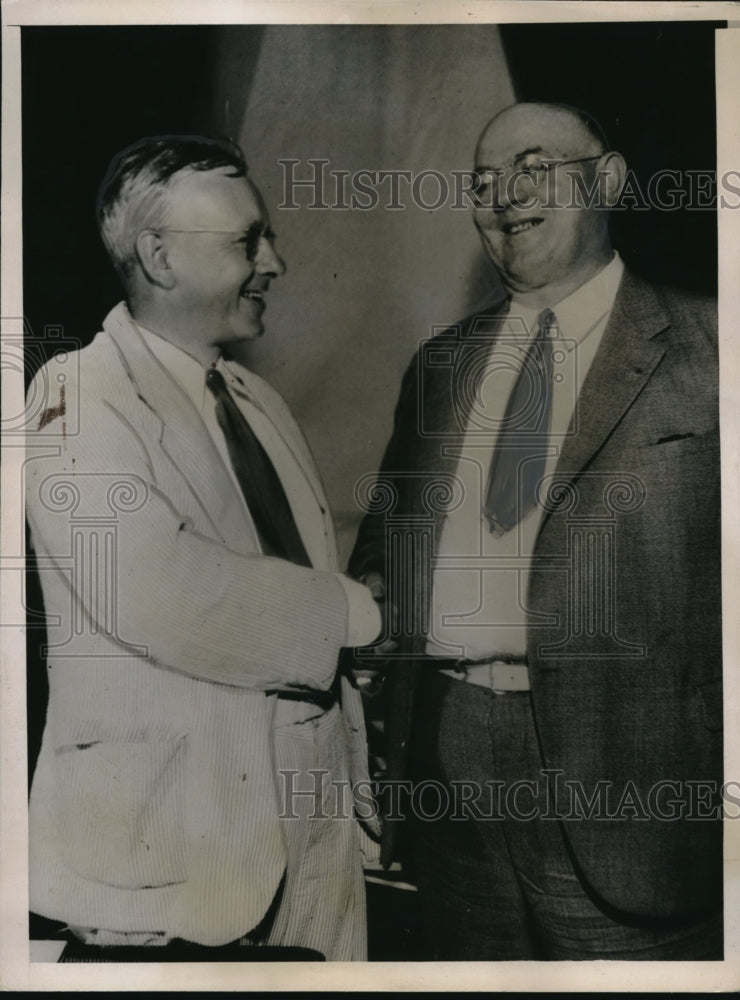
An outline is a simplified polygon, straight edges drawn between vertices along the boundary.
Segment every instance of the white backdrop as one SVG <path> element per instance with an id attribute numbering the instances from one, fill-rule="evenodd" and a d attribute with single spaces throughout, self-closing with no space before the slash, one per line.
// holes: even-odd
<path id="1" fill-rule="evenodd" d="M 265 317 L 266 335 L 242 358 L 283 393 L 307 435 L 321 470 L 338 527 L 341 559 L 348 557 L 361 513 L 353 501 L 353 486 L 360 476 L 377 468 L 391 427 L 392 413 L 402 374 L 419 340 L 429 335 L 432 326 L 460 321 L 488 293 L 495 278 L 484 257 L 468 210 L 454 210 L 454 170 L 470 170 L 478 135 L 489 118 L 514 98 L 497 26 L 270 26 L 263 28 L 224 28 L 219 39 L 214 131 L 234 137 L 245 151 L 252 176 L 264 194 L 288 273 L 271 287 Z M 312 191 L 296 187 L 292 200 L 301 208 L 280 210 L 286 173 L 279 159 L 299 160 L 294 177 L 309 178 L 311 158 L 328 160 L 324 201 L 331 206 L 337 199 L 336 183 L 329 171 L 349 170 L 344 199 L 349 204 L 354 174 L 361 170 L 439 171 L 449 185 L 450 195 L 439 210 L 414 206 L 410 183 L 399 181 L 399 209 L 391 209 L 390 181 L 375 184 L 379 204 L 373 210 L 311 209 Z M 440 197 L 440 184 L 428 177 L 419 192 L 428 206 Z"/>

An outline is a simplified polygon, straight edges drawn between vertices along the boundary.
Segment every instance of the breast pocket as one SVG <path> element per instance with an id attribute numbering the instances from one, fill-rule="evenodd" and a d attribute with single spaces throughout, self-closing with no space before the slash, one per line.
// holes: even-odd
<path id="1" fill-rule="evenodd" d="M 718 452 L 719 448 L 719 433 L 716 429 L 706 433 L 678 432 L 658 437 L 655 441 L 641 447 L 638 451 L 636 456 L 638 464 L 655 462 L 691 460 L 702 455 L 719 460 Z"/>
<path id="2" fill-rule="evenodd" d="M 184 881 L 185 875 L 183 816 L 183 782 L 187 739 L 181 738 L 149 743 L 102 742 L 64 745 L 56 750 L 56 810 L 60 852 L 64 863 L 87 879 L 126 889 L 153 887 Z"/>
<path id="3" fill-rule="evenodd" d="M 654 522 L 653 527 L 659 534 L 663 528 L 677 553 L 681 550 L 675 547 L 685 540 L 689 549 L 695 549 L 698 543 L 703 543 L 706 529 L 714 531 L 719 513 L 720 458 L 718 433 L 675 438 L 643 447 L 636 452 L 634 471 L 642 480 L 646 498 L 645 506 Z"/>

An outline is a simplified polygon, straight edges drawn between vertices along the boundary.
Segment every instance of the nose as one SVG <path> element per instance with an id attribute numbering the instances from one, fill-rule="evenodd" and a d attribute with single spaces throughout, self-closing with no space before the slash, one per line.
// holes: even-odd
<path id="1" fill-rule="evenodd" d="M 519 209 L 533 208 L 539 201 L 538 189 L 539 179 L 536 173 L 524 168 L 511 167 L 507 169 L 490 170 L 481 186 L 477 207 L 479 213 L 492 212 L 498 215 L 510 208 Z"/>
<path id="2" fill-rule="evenodd" d="M 537 172 L 524 168 L 515 168 L 507 172 L 500 185 L 499 197 L 502 208 L 527 209 L 533 208 L 539 201 L 539 187 L 540 177 Z"/>
<path id="3" fill-rule="evenodd" d="M 283 260 L 275 249 L 271 241 L 268 237 L 263 237 L 260 241 L 256 262 L 256 268 L 259 274 L 272 278 L 280 276 L 284 274 L 286 270 L 286 266 Z"/>

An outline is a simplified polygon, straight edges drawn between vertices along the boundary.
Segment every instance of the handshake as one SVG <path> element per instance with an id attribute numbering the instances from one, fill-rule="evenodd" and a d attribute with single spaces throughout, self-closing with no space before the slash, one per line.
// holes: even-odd
<path id="1" fill-rule="evenodd" d="M 390 664 L 388 659 L 398 648 L 397 636 L 399 621 L 398 609 L 395 604 L 387 600 L 385 581 L 378 571 L 372 571 L 359 579 L 370 591 L 380 610 L 382 625 L 378 639 L 369 645 L 354 647 L 351 666 L 351 672 L 357 686 L 366 699 L 371 699 L 380 694 L 384 675 Z"/>

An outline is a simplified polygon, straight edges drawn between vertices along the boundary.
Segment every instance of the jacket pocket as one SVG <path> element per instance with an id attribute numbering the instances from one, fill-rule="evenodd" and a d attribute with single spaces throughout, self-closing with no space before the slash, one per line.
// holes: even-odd
<path id="1" fill-rule="evenodd" d="M 183 821 L 183 779 L 186 754 L 185 737 L 158 742 L 142 743 L 95 742 L 88 744 L 66 744 L 56 750 L 56 814 L 60 856 L 66 865 L 87 879 L 123 889 L 152 888 L 185 880 L 185 847 Z"/>
<path id="2" fill-rule="evenodd" d="M 679 460 L 705 452 L 719 464 L 719 435 L 717 429 L 701 434 L 695 434 L 691 432 L 668 434 L 638 449 L 636 456 L 638 462 L 643 461 L 649 464 L 655 461 L 674 460 Z"/>

